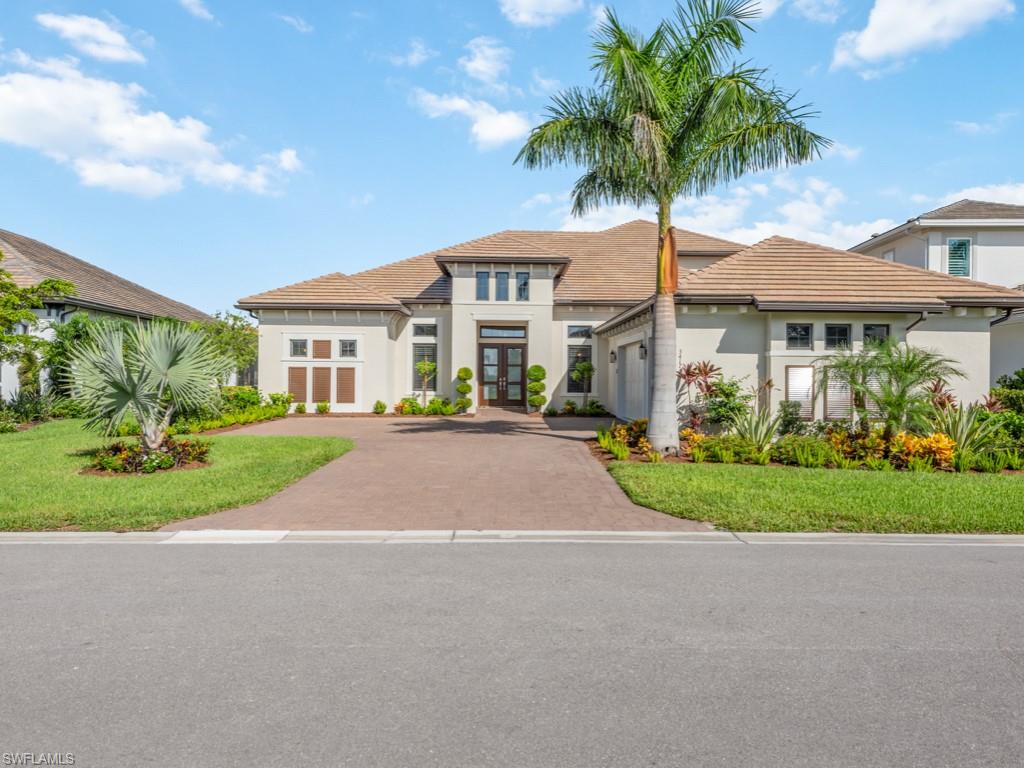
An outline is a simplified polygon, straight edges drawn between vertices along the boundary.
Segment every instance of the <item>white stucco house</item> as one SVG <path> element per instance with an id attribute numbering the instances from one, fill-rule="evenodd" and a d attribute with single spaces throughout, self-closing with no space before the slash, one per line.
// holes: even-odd
<path id="1" fill-rule="evenodd" d="M 45 307 L 35 312 L 40 321 L 30 332 L 52 339 L 54 326 L 67 322 L 78 312 L 92 315 L 146 320 L 159 317 L 167 317 L 185 321 L 204 321 L 212 318 L 199 310 L 168 298 L 35 239 L 0 229 L 0 268 L 10 273 L 15 283 L 21 287 L 27 287 L 48 279 L 67 280 L 76 287 L 74 296 L 58 297 L 46 302 Z M 8 399 L 18 392 L 17 366 L 0 360 L 0 400 Z"/>
<path id="2" fill-rule="evenodd" d="M 263 392 L 290 391 L 299 403 L 329 402 L 336 412 L 369 412 L 377 399 L 390 406 L 419 390 L 414 363 L 426 358 L 439 366 L 430 392 L 455 399 L 456 370 L 468 366 L 473 372 L 473 407 L 525 407 L 527 366 L 540 363 L 547 371 L 547 395 L 554 405 L 582 397 L 582 385 L 568 376 L 577 360 L 591 360 L 598 370 L 590 394 L 622 419 L 645 415 L 650 394 L 651 313 L 658 231 L 652 222 L 635 221 L 599 232 L 505 231 L 351 275 L 335 273 L 243 298 L 236 306 L 251 312 L 260 324 L 259 379 Z M 968 375 L 951 385 L 960 398 L 973 401 L 989 391 L 991 322 L 1012 309 L 1024 307 L 1024 294 L 1009 288 L 776 236 L 751 247 L 676 229 L 681 278 L 676 292 L 678 363 L 708 359 L 754 387 L 771 379 L 770 406 L 787 399 L 801 401 L 805 418 L 839 418 L 851 405 L 843 392 L 818 393 L 813 362 L 834 348 L 862 345 L 865 339 L 891 337 L 938 350 L 959 362 Z"/>
<path id="3" fill-rule="evenodd" d="M 907 264 L 929 270 L 1009 287 L 1024 288 L 1024 206 L 972 200 L 962 200 L 910 219 L 905 223 L 854 246 L 851 250 L 896 263 Z M 1012 373 L 1024 367 L 1024 312 L 1003 312 L 992 321 L 990 374 L 993 382 L 1001 375 Z"/>

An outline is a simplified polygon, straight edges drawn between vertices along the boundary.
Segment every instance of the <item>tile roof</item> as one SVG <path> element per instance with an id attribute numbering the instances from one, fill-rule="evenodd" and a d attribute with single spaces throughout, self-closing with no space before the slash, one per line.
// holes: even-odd
<path id="1" fill-rule="evenodd" d="M 940 219 L 944 220 L 965 219 L 1024 219 L 1024 205 L 1020 205 L 964 199 L 920 215 L 918 219 Z"/>
<path id="2" fill-rule="evenodd" d="M 438 267 L 436 259 L 450 256 L 490 258 L 501 257 L 567 257 L 571 260 L 555 288 L 555 302 L 585 301 L 633 303 L 651 295 L 655 287 L 655 260 L 657 249 L 657 227 L 653 222 L 637 220 L 605 230 L 594 232 L 538 231 L 505 231 L 444 248 L 353 275 L 360 283 L 404 301 L 443 302 L 450 300 L 451 281 Z M 676 228 L 677 247 L 681 253 L 727 255 L 746 247 L 741 244 Z"/>
<path id="3" fill-rule="evenodd" d="M 682 277 L 677 295 L 681 301 L 730 300 L 752 302 L 763 308 L 790 306 L 852 308 L 901 308 L 940 309 L 956 305 L 1024 307 L 1024 294 L 1005 287 L 987 284 L 841 250 L 782 237 L 772 237 L 725 258 L 705 268 Z"/>
<path id="4" fill-rule="evenodd" d="M 61 279 L 73 283 L 77 293 L 66 302 L 76 306 L 76 301 L 85 306 L 115 313 L 148 317 L 169 317 L 184 321 L 209 320 L 209 316 L 197 309 L 166 297 L 41 242 L 0 228 L 0 251 L 3 255 L 0 267 L 11 274 L 16 284 L 23 287 L 35 284 L 44 279 Z"/>
<path id="5" fill-rule="evenodd" d="M 237 302 L 238 308 L 334 308 L 353 307 L 373 309 L 400 309 L 401 305 L 394 297 L 385 295 L 342 273 L 331 273 L 326 275 L 246 297 Z"/>

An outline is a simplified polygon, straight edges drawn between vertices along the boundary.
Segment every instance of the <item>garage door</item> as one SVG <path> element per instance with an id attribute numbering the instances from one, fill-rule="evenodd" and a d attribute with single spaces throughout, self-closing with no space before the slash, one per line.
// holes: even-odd
<path id="1" fill-rule="evenodd" d="M 630 420 L 644 417 L 646 413 L 645 395 L 646 391 L 645 373 L 646 363 L 640 356 L 640 343 L 636 342 L 620 348 L 619 353 L 620 364 L 619 369 L 619 387 L 621 403 L 619 416 Z"/>

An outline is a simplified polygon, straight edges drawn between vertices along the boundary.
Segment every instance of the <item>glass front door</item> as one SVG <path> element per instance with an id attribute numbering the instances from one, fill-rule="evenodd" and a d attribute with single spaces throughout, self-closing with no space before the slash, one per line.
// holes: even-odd
<path id="1" fill-rule="evenodd" d="M 526 401 L 525 371 L 525 345 L 493 344 L 480 344 L 480 404 L 487 406 L 524 406 Z"/>

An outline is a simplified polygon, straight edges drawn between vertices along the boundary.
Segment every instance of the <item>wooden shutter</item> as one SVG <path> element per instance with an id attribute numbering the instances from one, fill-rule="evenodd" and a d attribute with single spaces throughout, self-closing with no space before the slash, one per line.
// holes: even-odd
<path id="1" fill-rule="evenodd" d="M 312 402 L 318 403 L 330 401 L 330 368 L 317 367 L 313 369 L 312 386 Z"/>
<path id="2" fill-rule="evenodd" d="M 813 420 L 814 410 L 814 366 L 786 366 L 786 400 L 800 403 L 800 418 L 808 421 Z"/>
<path id="3" fill-rule="evenodd" d="M 288 370 L 288 391 L 292 396 L 293 401 L 297 403 L 307 403 L 307 369 L 304 367 L 290 367 Z"/>
<path id="4" fill-rule="evenodd" d="M 331 359 L 331 340 L 315 340 L 312 342 L 313 356 L 314 359 Z"/>
<path id="5" fill-rule="evenodd" d="M 948 242 L 948 273 L 951 275 L 969 277 L 971 264 L 971 239 L 950 239 Z"/>
<path id="6" fill-rule="evenodd" d="M 340 367 L 336 369 L 336 402 L 343 404 L 355 404 L 355 369 L 350 367 Z"/>

